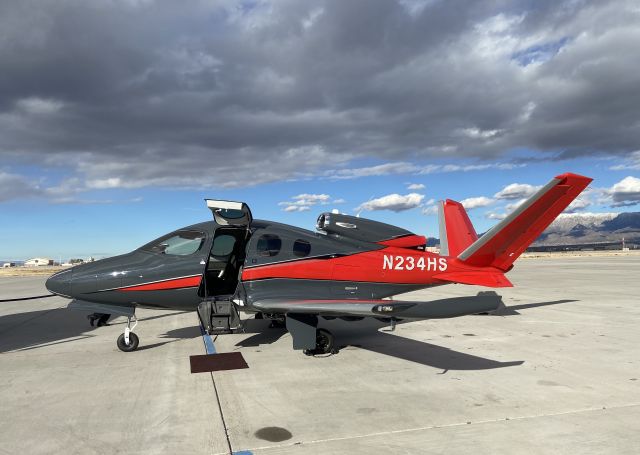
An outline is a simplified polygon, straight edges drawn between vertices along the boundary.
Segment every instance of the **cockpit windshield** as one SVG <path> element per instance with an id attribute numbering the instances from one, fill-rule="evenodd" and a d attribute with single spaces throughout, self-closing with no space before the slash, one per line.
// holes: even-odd
<path id="1" fill-rule="evenodd" d="M 140 248 L 142 250 L 161 254 L 183 256 L 193 254 L 201 249 L 205 241 L 206 235 L 201 231 L 181 230 L 167 235 Z"/>

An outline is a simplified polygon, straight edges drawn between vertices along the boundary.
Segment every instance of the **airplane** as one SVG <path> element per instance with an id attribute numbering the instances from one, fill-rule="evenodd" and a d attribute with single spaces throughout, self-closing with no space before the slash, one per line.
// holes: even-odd
<path id="1" fill-rule="evenodd" d="M 127 326 L 117 340 L 117 347 L 124 352 L 136 351 L 140 340 L 133 330 L 138 323 L 134 313 L 137 307 L 176 310 L 196 310 L 206 333 L 230 333 L 242 327 L 240 312 L 271 320 L 273 326 L 286 327 L 292 336 L 293 348 L 309 355 L 335 353 L 335 340 L 332 333 L 318 326 L 318 318 L 353 320 L 374 317 L 389 323 L 393 329 L 397 321 L 455 317 L 493 311 L 500 305 L 501 297 L 493 291 L 481 292 L 474 296 L 438 299 L 423 302 L 388 300 L 398 294 L 453 283 L 499 288 L 513 286 L 505 274 L 513 268 L 513 263 L 559 214 L 588 186 L 592 178 L 566 172 L 554 178 L 486 233 L 478 236 L 462 204 L 448 199 L 439 203 L 440 252 L 425 251 L 426 238 L 396 226 L 340 213 L 322 213 L 318 218 L 315 232 L 276 222 L 253 219 L 247 203 L 205 199 L 214 220 L 178 229 L 126 254 L 79 265 L 52 275 L 45 284 L 50 292 L 72 300 L 67 307 L 127 317 Z"/>

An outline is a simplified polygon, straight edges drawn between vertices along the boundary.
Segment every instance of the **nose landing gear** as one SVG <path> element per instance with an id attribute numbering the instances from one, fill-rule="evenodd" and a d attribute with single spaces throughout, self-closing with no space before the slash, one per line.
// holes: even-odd
<path id="1" fill-rule="evenodd" d="M 127 317 L 128 321 L 124 333 L 119 336 L 117 340 L 117 345 L 120 350 L 124 352 L 130 352 L 134 351 L 138 348 L 139 342 L 138 336 L 134 333 L 132 331 L 137 325 L 138 322 L 135 314 Z M 131 326 L 132 318 L 134 322 L 133 326 Z"/>

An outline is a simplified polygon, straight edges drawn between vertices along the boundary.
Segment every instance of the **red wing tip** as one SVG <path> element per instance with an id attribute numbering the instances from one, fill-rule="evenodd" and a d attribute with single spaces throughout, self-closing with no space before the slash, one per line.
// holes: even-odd
<path id="1" fill-rule="evenodd" d="M 574 180 L 582 181 L 588 184 L 589 183 L 593 181 L 593 178 L 573 173 L 567 172 L 569 173 L 564 173 L 559 175 L 554 178 L 556 179 L 564 181 L 563 182 L 570 179 L 576 181 Z"/>

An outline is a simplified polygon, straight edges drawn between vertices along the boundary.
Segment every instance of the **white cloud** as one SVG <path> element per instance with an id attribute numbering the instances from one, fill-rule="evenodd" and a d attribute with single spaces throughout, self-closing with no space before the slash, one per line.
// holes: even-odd
<path id="1" fill-rule="evenodd" d="M 52 114 L 56 113 L 62 109 L 65 104 L 60 101 L 52 99 L 47 99 L 35 97 L 29 97 L 18 100 L 16 103 L 19 109 L 29 114 L 41 115 Z"/>
<path id="2" fill-rule="evenodd" d="M 504 212 L 493 211 L 485 213 L 485 217 L 489 219 L 496 220 L 501 220 L 520 206 L 528 199 L 523 197 L 522 199 L 509 203 L 504 206 Z"/>
<path id="3" fill-rule="evenodd" d="M 111 178 L 88 180 L 86 183 L 86 187 L 94 189 L 109 189 L 126 187 L 121 178 L 117 177 L 111 177 Z"/>
<path id="4" fill-rule="evenodd" d="M 309 12 L 309 13 L 301 22 L 305 30 L 311 28 L 324 13 L 324 8 L 320 7 L 313 10 Z"/>
<path id="5" fill-rule="evenodd" d="M 500 191 L 494 195 L 495 198 L 502 199 L 515 199 L 528 198 L 541 188 L 541 186 L 536 186 L 525 184 L 513 183 L 505 187 Z"/>
<path id="6" fill-rule="evenodd" d="M 503 220 L 505 217 L 506 219 L 507 214 L 504 213 L 488 212 L 484 215 L 487 219 L 496 220 Z"/>
<path id="7" fill-rule="evenodd" d="M 427 215 L 437 215 L 439 210 L 437 205 L 428 205 L 422 209 L 422 214 Z"/>
<path id="8" fill-rule="evenodd" d="M 311 207 L 318 205 L 326 205 L 330 203 L 335 203 L 337 204 L 345 202 L 343 199 L 337 199 L 331 202 L 331 196 L 327 194 L 315 194 L 303 193 L 292 197 L 290 201 L 279 202 L 278 205 L 284 207 L 282 210 L 286 212 L 299 212 L 311 210 Z"/>
<path id="9" fill-rule="evenodd" d="M 326 171 L 325 175 L 332 179 L 350 179 L 364 177 L 388 175 L 414 173 L 420 169 L 417 165 L 406 162 L 392 162 L 374 166 L 358 168 L 333 170 Z"/>
<path id="10" fill-rule="evenodd" d="M 519 200 L 508 204 L 505 207 L 506 212 L 509 213 L 513 211 L 519 207 L 525 202 L 526 202 L 527 198 L 523 198 Z"/>
<path id="11" fill-rule="evenodd" d="M 460 202 L 464 208 L 468 210 L 480 207 L 485 207 L 495 202 L 495 200 L 487 197 L 482 196 L 480 197 L 473 197 L 464 199 Z"/>
<path id="12" fill-rule="evenodd" d="M 442 165 L 438 164 L 421 165 L 408 162 L 391 162 L 383 164 L 359 168 L 329 170 L 324 173 L 325 176 L 332 179 L 349 179 L 376 176 L 406 174 L 423 175 L 440 173 L 463 172 L 478 171 L 495 169 L 500 170 L 507 170 L 524 167 L 526 164 L 499 163 L 477 164 L 468 165 L 446 164 Z M 408 188 L 411 189 L 422 189 L 420 188 Z"/>
<path id="13" fill-rule="evenodd" d="M 425 196 L 417 193 L 411 193 L 406 195 L 395 194 L 391 194 L 375 199 L 366 202 L 360 205 L 356 210 L 365 210 L 369 211 L 386 210 L 390 210 L 396 212 L 404 211 L 418 207 L 421 203 Z"/>
<path id="14" fill-rule="evenodd" d="M 284 208 L 283 211 L 288 212 L 298 212 L 309 211 L 310 207 L 309 206 L 301 205 L 289 205 Z"/>
<path id="15" fill-rule="evenodd" d="M 465 172 L 487 170 L 493 169 L 502 170 L 509 170 L 526 166 L 525 164 L 499 163 L 489 163 L 491 164 L 471 165 L 458 165 L 454 164 L 438 165 L 429 165 L 422 167 L 418 173 L 421 174 L 445 173 L 456 172 Z"/>
<path id="16" fill-rule="evenodd" d="M 608 190 L 608 192 L 613 202 L 612 206 L 628 206 L 640 203 L 640 179 L 632 176 L 628 176 L 615 184 Z"/>
<path id="17" fill-rule="evenodd" d="M 591 201 L 585 193 L 581 193 L 576 199 L 575 198 L 563 212 L 568 214 L 576 212 L 584 209 L 588 207 L 592 204 Z"/>
<path id="18" fill-rule="evenodd" d="M 408 191 L 409 190 L 421 190 L 425 188 L 425 185 L 420 183 L 412 183 L 407 186 Z"/>
<path id="19" fill-rule="evenodd" d="M 429 4 L 433 3 L 433 0 L 399 0 L 400 5 L 402 5 L 411 16 L 418 16 Z"/>
<path id="20" fill-rule="evenodd" d="M 117 202 L 123 202 L 110 199 L 85 199 L 78 196 L 92 189 L 95 189 L 87 186 L 78 177 L 72 177 L 64 179 L 52 185 L 47 183 L 44 179 L 35 180 L 26 176 L 0 171 L 0 203 L 12 200 L 31 198 L 39 198 L 48 202 L 56 204 L 109 204 Z M 138 197 L 133 199 L 129 199 L 124 202 L 137 202 Z"/>
<path id="21" fill-rule="evenodd" d="M 328 194 L 311 194 L 303 193 L 305 194 L 300 194 L 292 197 L 293 200 L 300 201 L 304 201 L 310 204 L 315 204 L 319 203 L 321 204 L 325 204 L 329 201 L 330 197 Z"/>
<path id="22" fill-rule="evenodd" d="M 488 170 L 487 163 L 517 149 L 529 149 L 533 158 L 549 159 L 551 150 L 562 150 L 561 157 L 573 158 L 598 153 L 625 156 L 638 148 L 638 78 L 637 42 L 640 38 L 637 2 L 588 2 L 561 0 L 532 8 L 528 1 L 508 5 L 477 1 L 460 13 L 456 3 L 431 0 L 403 0 L 399 2 L 372 2 L 364 9 L 347 2 L 241 2 L 190 2 L 188 7 L 149 0 L 103 1 L 103 7 L 68 8 L 67 2 L 41 2 L 37 14 L 26 14 L 19 1 L 9 2 L 0 17 L 3 43 L 21 43 L 3 47 L 4 103 L 15 115 L 0 114 L 0 155 L 5 166 L 58 164 L 55 172 L 95 181 L 98 188 L 110 188 L 109 179 L 119 178 L 121 185 L 176 187 L 241 187 L 291 179 L 322 177 L 328 168 L 327 178 L 355 178 L 359 176 Z M 121 37 L 142 36 L 141 40 L 103 40 L 116 24 Z M 65 36 L 83 36 L 83 46 L 67 46 Z M 388 164 L 356 169 L 358 159 Z M 416 159 L 458 164 L 425 166 Z M 620 171 L 640 163 L 632 160 L 615 168 Z M 118 169 L 108 169 L 103 163 L 123 163 Z M 51 56 L 66 55 L 65 65 Z M 96 33 L 84 33 L 88 23 Z M 505 163 L 492 169 L 509 169 Z"/>
<path id="23" fill-rule="evenodd" d="M 610 167 L 610 170 L 622 171 L 635 170 L 640 170 L 640 150 L 631 153 L 624 164 L 615 165 Z"/>
<path id="24" fill-rule="evenodd" d="M 458 130 L 459 134 L 472 138 L 477 139 L 489 139 L 495 136 L 499 135 L 502 130 L 481 130 L 475 127 L 467 128 Z"/>

